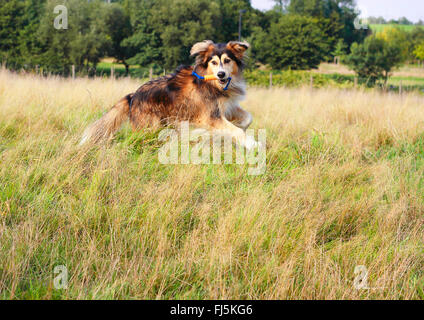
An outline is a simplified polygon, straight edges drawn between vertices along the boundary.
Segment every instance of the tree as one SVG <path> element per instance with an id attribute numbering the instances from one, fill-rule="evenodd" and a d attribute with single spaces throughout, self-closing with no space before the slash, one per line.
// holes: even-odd
<path id="1" fill-rule="evenodd" d="M 275 4 L 275 7 L 274 7 L 278 12 L 283 13 L 287 10 L 287 7 L 290 1 L 288 0 L 274 0 Z"/>
<path id="2" fill-rule="evenodd" d="M 137 64 L 144 66 L 152 65 L 155 61 L 159 61 L 162 59 L 161 50 L 161 45 L 160 32 L 156 30 L 155 26 L 150 23 L 154 2 L 146 0 L 141 0 L 140 2 L 134 3 L 131 9 L 133 15 L 131 18 L 131 22 L 133 26 L 133 34 L 121 42 L 122 47 L 129 52 L 133 53 L 130 59 L 126 60 L 131 64 Z"/>
<path id="3" fill-rule="evenodd" d="M 337 43 L 340 38 L 350 47 L 353 42 L 362 42 L 368 34 L 368 30 L 357 30 L 354 23 L 359 14 L 356 9 L 354 0 L 291 0 L 288 10 L 291 14 L 295 14 L 314 17 L 321 20 L 328 20 L 321 23 L 328 26 L 326 29 L 324 29 L 329 39 L 333 39 L 330 41 L 329 54 L 333 51 Z"/>
<path id="4" fill-rule="evenodd" d="M 137 13 L 134 27 L 135 33 L 123 42 L 123 46 L 138 53 L 128 61 L 131 63 L 138 64 L 145 67 L 159 62 L 163 68 L 172 69 L 181 64 L 190 64 L 192 61 L 189 55 L 190 49 L 193 43 L 207 39 L 215 39 L 214 36 L 219 28 L 220 18 L 219 6 L 216 2 L 205 0 L 165 0 L 151 1 L 143 0 L 136 9 Z"/>
<path id="5" fill-rule="evenodd" d="M 401 25 L 410 25 L 414 24 L 405 17 L 403 17 L 399 19 L 398 23 Z"/>
<path id="6" fill-rule="evenodd" d="M 123 7 L 114 3 L 109 6 L 105 7 L 105 20 L 106 32 L 112 43 L 108 50 L 108 55 L 115 58 L 118 62 L 124 64 L 126 71 L 127 76 L 129 72 L 129 65 L 126 60 L 134 55 L 132 51 L 122 45 L 123 40 L 131 36 L 132 32 L 132 27 L 130 21 L 130 17 L 126 13 Z"/>
<path id="7" fill-rule="evenodd" d="M 6 1 L 0 4 L 0 62 L 9 62 L 15 63 L 19 60 L 20 54 L 18 50 L 19 44 L 19 34 L 25 25 L 25 3 L 18 0 L 13 0 L 9 1 Z"/>
<path id="8" fill-rule="evenodd" d="M 347 51 L 347 46 L 342 39 L 339 39 L 339 40 L 333 52 L 333 54 L 337 63 L 338 65 L 340 61 L 340 59 L 344 57 Z"/>
<path id="9" fill-rule="evenodd" d="M 390 43 L 383 39 L 375 36 L 370 36 L 361 44 L 354 43 L 351 48 L 351 53 L 346 57 L 345 61 L 359 76 L 360 80 L 365 81 L 367 85 L 372 86 L 380 79 L 384 79 L 384 86 L 386 87 L 389 76 L 391 71 L 402 63 L 402 56 L 401 49 L 392 43 Z"/>
<path id="10" fill-rule="evenodd" d="M 418 27 L 417 26 L 413 28 L 409 35 L 409 41 L 411 42 L 410 49 L 411 47 L 411 51 L 408 58 L 411 60 L 412 60 L 416 58 L 416 56 L 414 52 L 417 47 L 421 44 L 424 43 L 424 28 Z"/>
<path id="11" fill-rule="evenodd" d="M 406 61 L 412 54 L 413 50 L 412 43 L 410 37 L 410 33 L 404 30 L 399 27 L 386 27 L 383 31 L 376 34 L 376 37 L 384 39 L 389 44 L 394 47 L 398 47 L 401 51 L 401 60 Z"/>
<path id="12" fill-rule="evenodd" d="M 353 21 L 357 14 L 354 9 L 354 0 L 274 0 L 277 6 L 272 10 L 265 12 L 252 8 L 250 0 L 113 0 L 65 0 L 68 11 L 69 28 L 65 30 L 56 30 L 52 24 L 56 16 L 52 9 L 59 4 L 63 4 L 64 0 L 9 0 L 0 2 L 0 63 L 7 60 L 8 65 L 17 68 L 25 67 L 30 69 L 38 65 L 48 72 L 68 73 L 72 64 L 79 70 L 93 70 L 103 56 L 111 56 L 125 65 L 128 74 L 129 64 L 138 64 L 144 67 L 151 67 L 173 69 L 179 64 L 189 64 L 193 61 L 189 56 L 190 47 L 197 41 L 209 39 L 219 42 L 224 42 L 238 38 L 239 10 L 245 10 L 242 21 L 242 38 L 255 42 L 252 56 L 260 61 L 286 67 L 299 68 L 313 67 L 322 60 L 330 60 L 337 51 L 337 44 L 342 40 L 349 48 L 353 41 L 362 42 L 363 31 L 354 30 Z M 284 31 L 280 34 L 278 25 L 289 29 L 306 42 L 303 46 Z M 279 63 L 277 46 L 287 54 Z M 288 23 L 280 22 L 281 17 L 296 24 L 291 27 Z M 273 43 L 272 37 L 284 40 L 284 43 Z M 294 50 L 284 46 L 288 43 L 297 45 Z M 297 57 L 292 53 L 301 55 Z"/>
<path id="13" fill-rule="evenodd" d="M 66 73 L 69 69 L 70 65 L 76 65 L 77 69 L 81 70 L 84 68 L 88 71 L 91 66 L 95 68 L 100 59 L 106 55 L 108 49 L 112 44 L 111 38 L 107 34 L 107 28 L 105 24 L 105 6 L 109 5 L 100 0 L 88 2 L 85 0 L 68 0 L 67 3 L 69 21 L 67 30 L 56 30 L 51 22 L 54 20 L 53 9 L 58 1 L 49 0 L 47 4 L 36 36 L 39 42 L 39 47 L 40 54 L 32 60 L 50 71 L 55 72 Z"/>
<path id="14" fill-rule="evenodd" d="M 269 33 L 258 31 L 254 36 L 253 40 L 254 54 L 261 62 L 269 64 L 276 69 L 305 69 L 316 68 L 324 59 L 328 50 L 328 45 L 325 33 L 320 29 L 318 20 L 314 18 L 295 15 L 288 15 L 283 17 L 276 23 L 270 25 Z"/>
<path id="15" fill-rule="evenodd" d="M 417 59 L 422 62 L 423 60 L 424 62 L 424 42 L 419 45 L 417 45 L 414 51 L 414 53 Z"/>
<path id="16" fill-rule="evenodd" d="M 385 24 L 387 23 L 385 19 L 384 18 L 380 16 L 381 17 L 376 17 L 370 16 L 372 17 L 368 17 L 368 20 L 367 18 L 369 24 Z"/>

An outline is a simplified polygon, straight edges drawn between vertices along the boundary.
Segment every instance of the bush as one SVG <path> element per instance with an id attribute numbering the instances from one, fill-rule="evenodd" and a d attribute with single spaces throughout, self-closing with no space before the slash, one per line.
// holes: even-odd
<path id="1" fill-rule="evenodd" d="M 350 67 L 353 70 L 357 73 L 360 80 L 366 82 L 367 85 L 372 86 L 380 79 L 384 79 L 384 86 L 387 86 L 387 81 L 393 68 L 397 67 L 403 62 L 403 58 L 401 48 L 393 43 L 390 43 L 383 39 L 375 36 L 370 36 L 361 44 L 354 43 L 351 48 L 351 54 L 346 57 L 345 61 Z"/>
<path id="2" fill-rule="evenodd" d="M 417 59 L 421 61 L 424 61 L 424 42 L 419 45 L 417 45 L 414 51 L 414 53 Z"/>
<path id="3" fill-rule="evenodd" d="M 343 88 L 353 87 L 354 83 L 354 79 L 352 75 L 329 74 L 322 74 L 305 71 L 298 71 L 289 70 L 285 71 L 273 71 L 273 86 L 279 86 L 296 87 L 304 85 L 310 85 L 311 77 L 313 78 L 313 87 L 324 87 L 331 86 Z M 269 71 L 256 70 L 254 71 L 246 71 L 244 75 L 246 80 L 249 85 L 263 87 L 269 86 Z"/>

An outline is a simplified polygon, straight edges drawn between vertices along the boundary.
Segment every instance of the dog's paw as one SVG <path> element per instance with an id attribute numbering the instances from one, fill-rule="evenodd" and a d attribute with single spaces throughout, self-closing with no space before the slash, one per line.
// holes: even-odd
<path id="1" fill-rule="evenodd" d="M 254 137 L 248 136 L 247 135 L 244 145 L 246 149 L 251 150 L 255 148 L 259 147 L 262 145 L 258 142 L 254 140 L 256 139 L 252 138 Z"/>

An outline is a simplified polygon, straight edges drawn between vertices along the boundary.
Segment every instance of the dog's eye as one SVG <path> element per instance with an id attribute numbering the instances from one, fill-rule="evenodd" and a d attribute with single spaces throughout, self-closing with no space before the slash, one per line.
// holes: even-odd
<path id="1" fill-rule="evenodd" d="M 226 64 L 230 63 L 231 60 L 229 59 L 224 59 L 224 64 Z"/>
<path id="2" fill-rule="evenodd" d="M 216 66 L 217 65 L 219 64 L 215 61 L 212 61 L 212 64 Z"/>

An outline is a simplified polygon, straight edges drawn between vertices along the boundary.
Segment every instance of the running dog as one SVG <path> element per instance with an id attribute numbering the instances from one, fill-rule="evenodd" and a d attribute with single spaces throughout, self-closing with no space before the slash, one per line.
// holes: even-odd
<path id="1" fill-rule="evenodd" d="M 87 128 L 82 137 L 81 144 L 88 142 L 96 143 L 100 141 L 110 139 L 128 118 L 134 131 L 144 128 L 170 125 L 183 121 L 187 121 L 196 127 L 205 129 L 211 132 L 218 131 L 222 134 L 229 135 L 239 144 L 249 149 L 256 147 L 258 143 L 251 137 L 246 135 L 245 131 L 252 122 L 252 115 L 240 107 L 239 103 L 244 97 L 246 93 L 246 86 L 242 75 L 244 65 L 243 61 L 245 52 L 249 47 L 248 43 L 234 41 L 216 44 L 209 40 L 194 44 L 191 50 L 191 56 L 195 57 L 195 66 L 180 66 L 175 73 L 150 81 L 143 85 L 134 93 L 129 94 L 123 98 L 102 117 Z M 209 82 L 205 79 L 214 79 Z"/>

